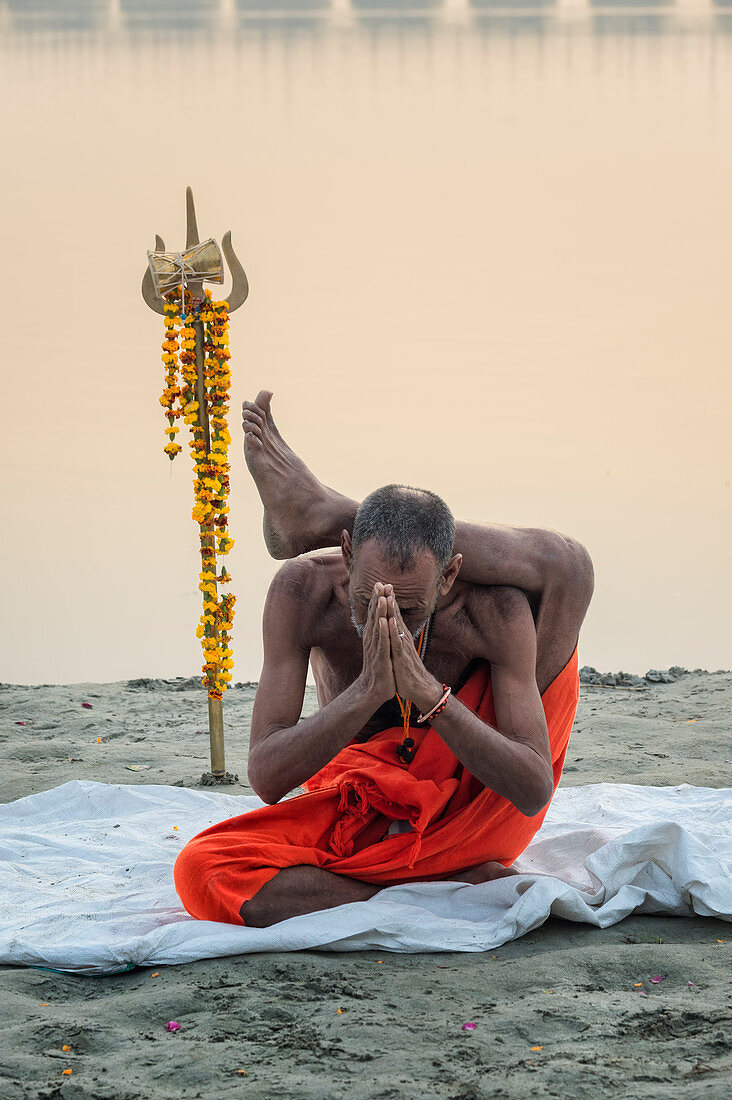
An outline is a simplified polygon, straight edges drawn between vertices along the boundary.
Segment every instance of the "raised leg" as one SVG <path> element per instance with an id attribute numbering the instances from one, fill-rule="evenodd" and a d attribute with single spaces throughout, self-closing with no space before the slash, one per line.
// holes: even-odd
<path id="1" fill-rule="evenodd" d="M 572 654 L 593 592 L 594 576 L 590 555 L 579 542 L 553 531 L 457 521 L 454 552 L 463 556 L 460 578 L 470 583 L 486 585 L 511 585 L 531 596 L 537 631 L 537 682 L 542 693 L 566 664 Z M 271 556 L 280 559 L 294 557 L 305 552 L 339 545 L 342 529 L 352 530 L 358 503 L 320 482 L 284 441 L 273 419 L 270 405 L 272 394 L 263 389 L 254 402 L 243 402 L 242 410 L 245 458 L 264 505 L 264 537 Z"/>
<path id="2" fill-rule="evenodd" d="M 343 527 L 352 528 L 358 504 L 321 483 L 283 439 L 273 420 L 270 405 L 272 393 L 263 389 L 254 402 L 244 402 L 242 408 L 245 459 L 264 506 L 263 531 L 266 545 L 271 556 L 281 561 L 314 550 L 338 545 Z"/>

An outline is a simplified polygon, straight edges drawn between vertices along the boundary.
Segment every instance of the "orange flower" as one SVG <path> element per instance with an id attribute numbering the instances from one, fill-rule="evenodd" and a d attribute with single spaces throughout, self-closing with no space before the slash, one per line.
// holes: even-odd
<path id="1" fill-rule="evenodd" d="M 194 505 L 191 517 L 198 523 L 202 571 L 200 575 L 203 611 L 196 629 L 205 657 L 203 684 L 212 698 L 222 698 L 232 677 L 229 670 L 233 665 L 228 633 L 233 627 L 235 597 L 228 593 L 219 596 L 216 586 L 230 584 L 231 576 L 223 565 L 217 574 L 217 554 L 225 555 L 234 547 L 234 540 L 228 535 L 227 502 L 230 489 L 228 451 L 231 440 L 226 417 L 229 410 L 230 371 L 228 365 L 228 302 L 213 302 L 210 290 L 205 292 L 205 302 L 186 302 L 188 314 L 184 321 L 180 313 L 180 287 L 165 295 L 164 334 L 161 357 L 165 367 L 165 387 L 160 402 L 168 422 L 165 433 L 171 441 L 163 448 L 172 460 L 182 448 L 174 439 L 181 429 L 173 425 L 180 418 L 190 427 L 189 449 L 194 465 Z M 193 322 L 197 319 L 204 323 L 203 354 L 204 407 L 209 416 L 210 441 L 207 447 L 203 429 L 199 421 L 199 404 L 197 400 L 196 329 Z"/>

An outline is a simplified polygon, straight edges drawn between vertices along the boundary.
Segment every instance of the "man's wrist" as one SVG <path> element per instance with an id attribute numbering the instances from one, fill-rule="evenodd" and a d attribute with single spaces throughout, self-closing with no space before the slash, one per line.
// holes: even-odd
<path id="1" fill-rule="evenodd" d="M 434 678 L 430 678 L 430 680 L 425 686 L 424 691 L 420 690 L 419 696 L 415 695 L 414 702 L 419 708 L 421 714 L 427 714 L 435 708 L 439 703 L 444 693 L 444 686 Z"/>
<path id="2" fill-rule="evenodd" d="M 369 718 L 389 699 L 384 697 L 383 690 L 379 690 L 378 685 L 371 683 L 367 683 L 363 677 L 359 676 L 352 686 L 353 697 L 357 705 L 362 706 L 369 711 Z"/>

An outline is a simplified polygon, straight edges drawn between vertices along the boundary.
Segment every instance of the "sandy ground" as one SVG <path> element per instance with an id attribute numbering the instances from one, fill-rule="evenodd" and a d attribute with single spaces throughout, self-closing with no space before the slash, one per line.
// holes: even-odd
<path id="1" fill-rule="evenodd" d="M 471 1100 L 492 1097 L 649 1097 L 720 1098 L 732 1095 L 732 929 L 721 920 L 631 917 L 606 931 L 556 920 L 493 953 L 423 955 L 306 953 L 249 955 L 165 968 L 145 968 L 106 978 L 85 978 L 14 967 L 0 967 L 0 1100 L 79 1098 L 122 1100 L 240 1096 L 268 1098 Z M 0 732 L 4 766 L 0 775 L 0 801 L 6 802 L 80 777 L 112 783 L 164 783 L 196 787 L 209 766 L 205 695 L 195 680 L 35 686 L 0 685 Z M 613 781 L 661 785 L 732 786 L 732 672 L 680 674 L 665 681 L 585 673 L 583 690 L 562 783 L 568 785 Z M 240 685 L 226 695 L 227 768 L 240 777 L 230 793 L 248 794 L 245 764 L 254 685 Z M 162 1024 L 177 1020 L 182 1030 L 170 1035 Z M 316 707 L 314 692 L 307 692 L 306 714 Z M 153 765 L 144 772 L 126 770 L 135 762 Z M 467 1020 L 477 1025 L 473 1032 L 461 1031 Z"/>

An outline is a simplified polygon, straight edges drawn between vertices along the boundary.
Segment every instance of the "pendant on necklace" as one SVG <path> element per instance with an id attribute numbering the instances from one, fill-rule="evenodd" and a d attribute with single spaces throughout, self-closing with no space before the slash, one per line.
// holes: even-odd
<path id="1" fill-rule="evenodd" d="M 395 752 L 397 756 L 405 765 L 409 765 L 414 758 L 416 751 L 414 739 L 409 735 L 412 700 L 407 699 L 404 704 L 397 692 L 396 697 L 400 707 L 403 719 L 403 739 L 400 745 L 396 747 Z M 420 632 L 417 652 L 421 660 L 425 659 L 434 616 L 434 611 Z"/>
<path id="2" fill-rule="evenodd" d="M 412 737 L 407 736 L 395 750 L 396 754 L 405 764 L 409 764 L 413 759 L 416 751 L 414 748 L 414 741 Z"/>

